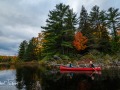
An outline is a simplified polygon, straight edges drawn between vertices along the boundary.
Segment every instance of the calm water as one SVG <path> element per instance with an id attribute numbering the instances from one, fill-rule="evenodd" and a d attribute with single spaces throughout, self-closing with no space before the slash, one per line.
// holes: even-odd
<path id="1" fill-rule="evenodd" d="M 2 65 L 4 66 L 0 66 L 0 90 L 120 90 L 120 69 L 116 68 L 112 68 L 108 70 L 109 69 L 104 70 L 101 72 L 59 72 L 58 70 L 50 68 L 47 67 L 47 68 L 39 66 L 20 66 L 16 67 L 7 65 Z"/>

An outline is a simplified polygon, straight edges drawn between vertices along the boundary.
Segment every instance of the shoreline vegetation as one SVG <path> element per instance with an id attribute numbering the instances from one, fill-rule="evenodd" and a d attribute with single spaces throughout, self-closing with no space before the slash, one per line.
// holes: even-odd
<path id="1" fill-rule="evenodd" d="M 64 60 L 59 57 L 59 59 L 54 59 L 51 61 L 47 60 L 49 61 L 45 60 L 47 61 L 41 60 L 38 61 L 34 60 L 25 62 L 23 61 L 18 60 L 16 56 L 16 58 L 12 58 L 12 59 L 8 61 L 6 60 L 8 62 L 0 62 L 0 65 L 8 65 L 23 66 L 29 66 L 31 67 L 36 66 L 40 66 L 55 67 L 59 67 L 61 65 L 65 65 L 67 66 L 71 60 L 72 63 L 72 65 L 76 67 L 78 63 L 80 67 L 87 67 L 85 66 L 89 67 L 89 61 L 90 61 L 92 60 L 95 66 L 99 66 L 103 68 L 101 69 L 109 68 L 107 69 L 114 67 L 120 67 L 120 61 L 117 61 L 120 59 L 116 57 L 116 59 L 114 55 L 114 57 L 112 57 L 108 55 L 107 55 L 102 58 L 96 58 L 96 61 L 95 58 L 94 60 L 92 56 L 91 60 L 89 55 L 89 59 L 87 54 L 87 57 L 84 56 L 80 58 L 82 60 L 72 60 L 73 59 L 69 60 L 65 59 Z M 99 60 L 101 61 L 98 61 Z"/>
<path id="2" fill-rule="evenodd" d="M 46 21 L 46 25 L 41 27 L 42 31 L 38 34 L 38 37 L 34 37 L 30 40 L 28 41 L 24 40 L 24 41 L 20 43 L 18 51 L 18 56 L 0 56 L 0 63 L 6 63 L 20 65 L 31 65 L 35 64 L 40 65 L 58 65 L 58 66 L 62 64 L 67 65 L 70 61 L 75 65 L 77 64 L 75 63 L 84 64 L 88 64 L 91 59 L 95 65 L 99 65 L 103 67 L 112 66 L 119 66 L 120 64 L 120 13 L 118 8 L 116 9 L 112 7 L 111 7 L 107 10 L 101 10 L 99 6 L 96 5 L 92 7 L 90 12 L 88 13 L 84 6 L 81 7 L 81 10 L 79 16 L 71 9 L 69 5 L 66 5 L 62 3 L 55 5 L 55 9 L 49 11 L 48 18 Z"/>
<path id="3" fill-rule="evenodd" d="M 59 63 L 61 64 L 57 64 L 54 62 L 49 63 L 51 62 L 48 63 L 44 63 L 44 65 L 42 62 L 42 64 L 38 62 L 24 62 L 20 63 L 0 63 L 0 66 L 2 66 L 2 69 L 0 67 L 0 70 L 5 70 L 4 69 L 6 70 L 8 68 L 9 69 L 11 68 L 6 67 L 8 65 L 13 67 L 15 67 L 10 69 L 15 69 L 16 65 L 18 67 L 25 67 L 23 66 L 28 67 L 37 67 L 41 66 L 42 67 L 46 67 L 50 69 L 50 68 L 53 69 L 51 68 L 58 69 L 59 71 L 59 66 L 62 65 L 67 66 L 67 64 Z M 120 62 L 116 63 L 104 64 L 100 63 L 102 64 L 95 63 L 95 66 L 99 66 L 103 69 L 101 70 L 113 68 L 120 69 Z M 82 68 L 87 67 L 84 65 L 88 65 L 86 66 L 89 67 L 89 64 L 78 64 L 80 65 L 78 66 Z M 73 64 L 73 67 L 77 67 L 75 63 L 71 63 Z M 3 68 L 4 67 L 6 68 Z"/>

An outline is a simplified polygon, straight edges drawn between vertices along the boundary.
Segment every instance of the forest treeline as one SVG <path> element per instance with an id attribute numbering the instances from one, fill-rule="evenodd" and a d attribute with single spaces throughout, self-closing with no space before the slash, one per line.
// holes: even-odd
<path id="1" fill-rule="evenodd" d="M 9 62 L 14 63 L 17 61 L 17 56 L 8 56 L 0 55 L 0 63 L 4 63 L 8 62 L 11 63 Z"/>
<path id="2" fill-rule="evenodd" d="M 69 5 L 66 5 L 62 3 L 58 4 L 57 4 L 53 10 L 49 11 L 48 18 L 46 21 L 46 25 L 41 27 L 42 28 L 42 32 L 38 34 L 38 37 L 34 37 L 29 41 L 24 40 L 20 45 L 19 47 L 18 56 L 19 60 L 27 61 L 36 60 L 52 60 L 54 56 L 60 57 L 60 58 L 64 59 L 79 58 L 80 55 L 84 55 L 93 51 L 99 52 L 99 53 L 112 55 L 118 53 L 120 53 L 120 13 L 118 7 L 117 9 L 112 7 L 111 7 L 107 10 L 101 10 L 99 6 L 96 5 L 92 7 L 90 12 L 88 14 L 88 12 L 83 5 L 82 7 L 79 16 L 71 9 Z"/>

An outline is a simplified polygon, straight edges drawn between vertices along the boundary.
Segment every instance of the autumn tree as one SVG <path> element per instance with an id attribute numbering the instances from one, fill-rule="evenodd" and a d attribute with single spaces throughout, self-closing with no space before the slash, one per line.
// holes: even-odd
<path id="1" fill-rule="evenodd" d="M 75 46 L 75 48 L 79 51 L 86 49 L 87 45 L 86 47 L 86 44 L 88 40 L 85 36 L 83 36 L 81 32 L 76 32 L 75 36 L 74 37 L 73 46 Z"/>
<path id="2" fill-rule="evenodd" d="M 36 37 L 36 46 L 35 50 L 36 54 L 38 60 L 42 58 L 43 45 L 44 42 L 46 42 L 44 39 L 44 33 L 42 32 L 38 34 L 38 37 Z"/>

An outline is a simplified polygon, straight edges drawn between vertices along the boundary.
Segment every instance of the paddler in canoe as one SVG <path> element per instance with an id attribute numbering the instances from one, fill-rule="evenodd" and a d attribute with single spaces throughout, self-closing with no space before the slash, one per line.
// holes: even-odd
<path id="1" fill-rule="evenodd" d="M 97 70 L 95 70 L 95 67 L 92 61 L 90 61 L 90 67 L 91 69 L 92 67 L 97 74 Z"/>
<path id="2" fill-rule="evenodd" d="M 69 63 L 69 67 L 73 67 L 71 61 Z"/>
<path id="3" fill-rule="evenodd" d="M 91 68 L 95 68 L 95 67 L 92 61 L 90 61 L 90 66 Z"/>

